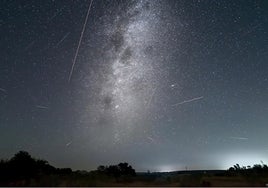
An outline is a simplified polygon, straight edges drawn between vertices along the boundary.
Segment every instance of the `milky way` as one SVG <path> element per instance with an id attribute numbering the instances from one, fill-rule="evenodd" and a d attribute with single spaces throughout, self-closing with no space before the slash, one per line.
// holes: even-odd
<path id="1" fill-rule="evenodd" d="M 156 97 L 156 89 L 159 93 L 164 89 L 159 87 L 168 80 L 163 76 L 167 76 L 165 70 L 161 71 L 161 54 L 156 54 L 156 50 L 161 50 L 161 46 L 162 40 L 168 40 L 168 38 L 163 39 L 162 36 L 167 30 L 163 27 L 165 20 L 160 21 L 161 11 L 161 4 L 158 0 L 153 2 L 147 1 L 131 1 L 126 4 L 126 8 L 122 10 L 116 9 L 118 11 L 113 17 L 112 24 L 105 28 L 103 35 L 109 39 L 103 55 L 106 60 L 102 71 L 96 74 L 102 74 L 103 79 L 100 81 L 93 77 L 96 82 L 90 89 L 95 89 L 100 86 L 99 92 L 97 95 L 98 99 L 94 98 L 89 104 L 89 110 L 83 115 L 98 114 L 98 118 L 95 118 L 95 122 L 92 122 L 90 126 L 97 127 L 105 126 L 106 128 L 101 128 L 102 135 L 101 139 L 107 139 L 111 142 L 115 143 L 120 142 L 125 139 L 129 142 L 133 142 L 138 137 L 142 137 L 147 140 L 152 133 L 150 128 L 153 116 L 158 116 L 157 113 L 152 114 L 152 108 L 154 108 Z M 112 140 L 109 140 L 106 134 L 110 135 Z M 95 129 L 93 134 L 96 134 Z M 106 22 L 104 25 L 108 25 Z"/>
<path id="2" fill-rule="evenodd" d="M 96 169 L 98 165 L 110 165 L 126 161 L 138 171 L 162 171 L 191 169 L 225 169 L 235 164 L 248 165 L 262 161 L 268 163 L 267 127 L 268 117 L 268 63 L 267 43 L 268 19 L 266 1 L 236 0 L 116 0 L 42 1 L 30 0 L 24 1 L 0 1 L 1 12 L 0 21 L 1 44 L 0 79 L 0 158 L 8 158 L 20 150 L 26 150 L 34 156 L 48 160 L 54 166 L 91 170 Z M 69 82 L 70 70 L 73 70 Z"/>

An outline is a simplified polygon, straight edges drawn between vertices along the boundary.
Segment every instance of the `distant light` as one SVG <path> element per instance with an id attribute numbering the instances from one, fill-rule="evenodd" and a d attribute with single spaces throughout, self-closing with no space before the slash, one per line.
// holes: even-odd
<path id="1" fill-rule="evenodd" d="M 166 165 L 164 166 L 160 166 L 158 171 L 161 172 L 168 172 L 177 171 L 180 169 L 175 166 L 171 165 Z"/>

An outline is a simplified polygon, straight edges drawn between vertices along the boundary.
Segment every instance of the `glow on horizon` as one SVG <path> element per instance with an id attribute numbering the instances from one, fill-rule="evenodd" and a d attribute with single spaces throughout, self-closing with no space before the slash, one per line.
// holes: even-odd
<path id="1" fill-rule="evenodd" d="M 160 166 L 155 170 L 158 172 L 170 172 L 183 170 L 179 167 L 174 165 L 162 165 L 164 166 Z"/>
<path id="2" fill-rule="evenodd" d="M 268 158 L 267 156 L 253 153 L 233 153 L 235 154 L 230 154 L 220 157 L 222 158 L 218 160 L 223 162 L 220 164 L 222 169 L 227 169 L 235 165 L 235 164 L 239 164 L 241 166 L 252 166 L 255 164 L 261 164 L 262 162 L 265 164 L 267 164 Z"/>

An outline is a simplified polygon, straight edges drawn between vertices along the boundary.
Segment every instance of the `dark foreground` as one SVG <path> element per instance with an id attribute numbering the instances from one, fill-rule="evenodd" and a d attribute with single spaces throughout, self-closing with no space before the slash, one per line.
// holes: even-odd
<path id="1" fill-rule="evenodd" d="M 32 158 L 28 153 L 23 151 L 14 155 L 14 157 L 9 160 L 1 160 L 0 165 L 0 186 L 51 186 L 55 187 L 60 186 L 112 186 L 120 187 L 133 186 L 151 186 L 155 187 L 160 186 L 203 186 L 207 187 L 212 186 L 232 186 L 230 187 L 244 186 L 251 187 L 256 186 L 260 187 L 264 186 L 268 186 L 268 166 L 264 164 L 244 167 L 241 167 L 237 164 L 227 170 L 209 170 L 187 171 L 168 172 L 162 173 L 158 172 L 150 173 L 136 173 L 134 169 L 127 163 L 120 163 L 117 165 L 103 166 L 99 166 L 98 169 L 90 172 L 84 171 L 73 171 L 69 168 L 56 168 L 52 166 L 46 161 Z"/>
<path id="2" fill-rule="evenodd" d="M 233 175 L 231 176 L 227 175 L 225 171 L 215 173 L 210 171 L 197 173 L 194 171 L 190 171 L 186 173 L 179 172 L 167 173 L 139 173 L 134 177 L 120 177 L 116 178 L 103 175 L 97 173 L 93 173 L 73 172 L 71 174 L 59 175 L 45 175 L 34 178 L 13 181 L 7 182 L 2 182 L 1 186 L 124 186 L 166 186 L 217 186 L 248 186 L 246 187 L 258 186 L 258 187 L 267 185 L 268 179 L 268 175 L 262 176 L 255 176 Z"/>

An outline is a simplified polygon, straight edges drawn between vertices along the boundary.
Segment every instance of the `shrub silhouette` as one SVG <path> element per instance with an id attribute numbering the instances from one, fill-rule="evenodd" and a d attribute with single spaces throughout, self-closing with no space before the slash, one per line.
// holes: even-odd
<path id="1" fill-rule="evenodd" d="M 110 176 L 115 176 L 113 177 L 117 178 L 121 176 L 135 176 L 136 174 L 135 170 L 132 167 L 132 166 L 127 163 L 120 163 L 117 165 L 104 166 L 102 165 L 97 168 L 98 173 L 99 172 Z"/>
<path id="2" fill-rule="evenodd" d="M 56 168 L 50 165 L 49 164 L 47 161 L 39 159 L 40 160 L 36 160 L 36 167 L 38 170 L 38 174 L 49 174 L 56 173 Z"/>
<path id="3" fill-rule="evenodd" d="M 251 175 L 258 175 L 256 176 L 267 174 L 268 172 L 268 166 L 265 164 L 256 164 L 252 166 L 254 167 L 249 166 L 245 167 L 245 166 L 240 167 L 239 164 L 238 164 L 234 165 L 235 166 L 229 168 L 227 172 L 227 174 L 232 175 L 237 175 L 239 174 L 248 176 Z"/>
<path id="4" fill-rule="evenodd" d="M 70 168 L 57 168 L 56 171 L 57 174 L 66 175 L 71 174 L 72 173 L 72 169 Z"/>

